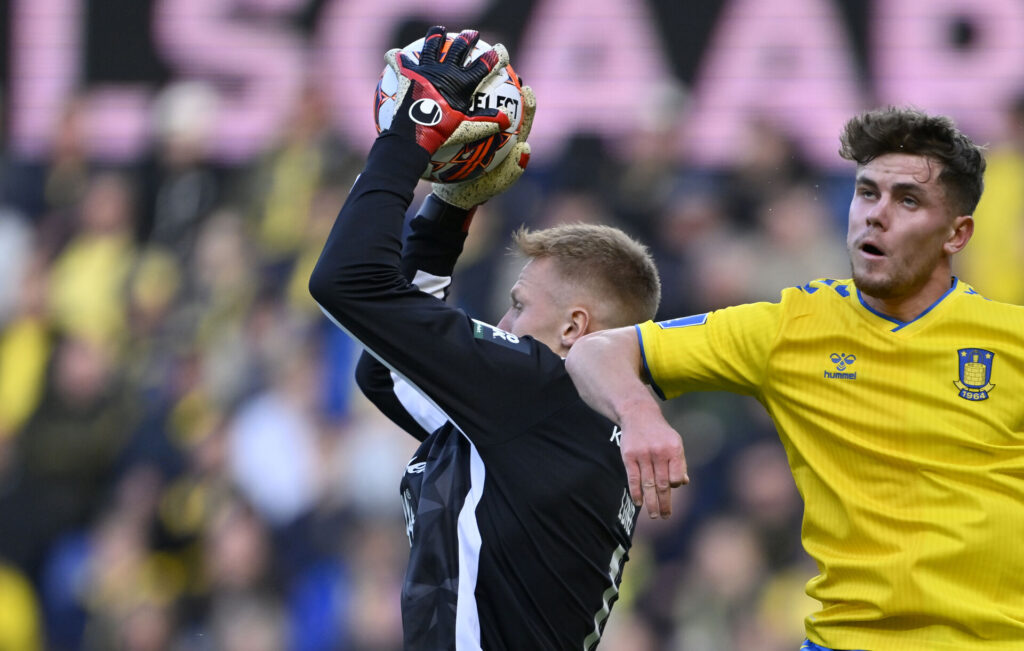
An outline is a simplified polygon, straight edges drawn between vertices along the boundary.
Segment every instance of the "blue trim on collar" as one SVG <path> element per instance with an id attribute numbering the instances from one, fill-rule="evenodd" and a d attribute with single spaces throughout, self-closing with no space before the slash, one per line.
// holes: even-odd
<path id="1" fill-rule="evenodd" d="M 957 277 L 953 275 L 953 281 L 950 288 L 932 304 L 913 319 L 906 322 L 901 321 L 895 318 L 882 313 L 873 308 L 865 302 L 859 288 L 857 288 L 857 295 L 860 302 L 866 309 L 877 316 L 898 325 L 890 331 L 895 332 L 909 325 L 922 318 L 932 310 L 957 288 L 959 281 Z"/>
<path id="2" fill-rule="evenodd" d="M 800 648 L 800 651 L 837 651 L 826 647 L 822 646 L 810 641 L 809 639 L 805 639 Z"/>

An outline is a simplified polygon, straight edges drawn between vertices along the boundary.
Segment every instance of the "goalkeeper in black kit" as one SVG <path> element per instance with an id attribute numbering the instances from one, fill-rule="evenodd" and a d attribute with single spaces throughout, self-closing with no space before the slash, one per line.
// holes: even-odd
<path id="1" fill-rule="evenodd" d="M 564 367 L 566 352 L 583 334 L 653 318 L 661 292 L 656 269 L 646 249 L 613 227 L 569 224 L 539 231 L 518 230 L 513 241 L 527 261 L 510 294 L 511 307 L 496 327 L 476 320 L 443 301 L 476 206 L 507 189 L 521 175 L 529 159 L 528 135 L 535 107 L 532 90 L 524 86 L 523 126 L 518 144 L 501 165 L 478 179 L 459 184 L 435 185 L 413 219 L 403 248 L 403 221 L 431 154 L 445 142 L 468 142 L 509 126 L 508 116 L 496 110 L 471 110 L 474 89 L 507 64 L 508 55 L 500 44 L 467 64 L 479 34 L 464 30 L 443 55 L 444 27 L 429 29 L 419 62 L 391 50 L 386 58 L 400 78 L 398 106 L 391 127 L 380 134 L 333 227 L 310 281 L 311 293 L 331 319 L 366 348 L 357 370 L 358 385 L 381 410 L 421 442 L 399 485 L 411 548 L 401 601 L 405 649 L 555 650 L 596 648 L 616 597 L 637 516 L 620 452 L 618 427 L 582 402 Z"/>

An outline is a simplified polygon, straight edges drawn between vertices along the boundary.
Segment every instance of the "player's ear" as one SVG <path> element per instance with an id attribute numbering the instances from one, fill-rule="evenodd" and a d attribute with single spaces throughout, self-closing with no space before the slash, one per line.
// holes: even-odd
<path id="1" fill-rule="evenodd" d="M 943 248 L 948 255 L 952 255 L 963 249 L 973 235 L 974 225 L 973 217 L 969 214 L 955 217 L 951 226 L 949 235 L 944 243 Z"/>
<path id="2" fill-rule="evenodd" d="M 560 335 L 561 345 L 566 349 L 570 348 L 576 341 L 584 335 L 589 333 L 593 327 L 594 323 L 592 316 L 587 308 L 583 306 L 574 306 L 569 309 L 567 317 Z"/>

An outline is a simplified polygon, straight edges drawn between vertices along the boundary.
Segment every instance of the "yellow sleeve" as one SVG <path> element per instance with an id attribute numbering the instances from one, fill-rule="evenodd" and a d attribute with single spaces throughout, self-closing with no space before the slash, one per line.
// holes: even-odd
<path id="1" fill-rule="evenodd" d="M 14 434 L 35 410 L 41 397 L 45 380 L 46 367 L 51 353 L 51 345 L 47 329 L 42 322 L 27 318 L 14 321 L 0 335 L 0 437 Z"/>
<path id="2" fill-rule="evenodd" d="M 752 303 L 719 310 L 705 314 L 658 322 L 649 321 L 637 326 L 643 360 L 655 390 L 661 397 L 668 399 L 690 391 L 729 391 L 759 397 L 771 349 L 780 329 L 783 316 L 783 303 Z"/>
<path id="3" fill-rule="evenodd" d="M 0 562 L 0 649 L 16 649 L 24 651 L 36 651 L 43 648 L 41 619 L 38 601 L 32 585 L 20 572 Z"/>

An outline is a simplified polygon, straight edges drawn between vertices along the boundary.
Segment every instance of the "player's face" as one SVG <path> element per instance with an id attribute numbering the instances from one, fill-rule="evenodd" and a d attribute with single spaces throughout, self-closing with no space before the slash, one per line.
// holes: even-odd
<path id="1" fill-rule="evenodd" d="M 567 325 L 566 313 L 563 297 L 565 286 L 552 258 L 537 258 L 529 261 L 524 267 L 510 292 L 510 307 L 496 327 L 519 336 L 529 335 L 545 344 L 555 352 L 564 356 L 568 351 L 562 344 L 562 334 Z"/>
<path id="2" fill-rule="evenodd" d="M 939 183 L 940 163 L 919 155 L 885 154 L 858 168 L 855 191 L 850 205 L 847 242 L 855 284 L 865 295 L 886 301 L 910 299 L 923 293 L 940 295 L 949 287 L 951 247 L 947 246 L 954 234 L 955 216 L 947 201 L 945 190 Z"/>

